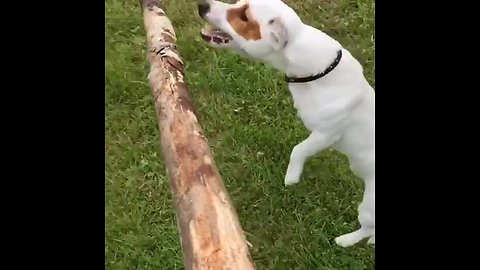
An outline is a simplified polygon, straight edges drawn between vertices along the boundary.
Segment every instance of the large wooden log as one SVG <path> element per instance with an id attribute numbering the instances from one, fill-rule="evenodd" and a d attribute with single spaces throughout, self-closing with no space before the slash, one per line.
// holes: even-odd
<path id="1" fill-rule="evenodd" d="M 235 210 L 216 167 L 211 151 L 197 118 L 184 77 L 184 70 L 182 61 L 176 48 L 176 36 L 172 24 L 158 0 L 140 0 L 143 13 L 149 51 L 148 59 L 150 63 L 150 71 L 149 78 L 154 99 L 159 127 L 162 151 L 173 194 L 176 211 L 177 221 L 179 228 L 184 262 L 186 270 L 195 269 L 216 269 L 244 270 L 255 269 L 249 253 L 246 240 Z"/>

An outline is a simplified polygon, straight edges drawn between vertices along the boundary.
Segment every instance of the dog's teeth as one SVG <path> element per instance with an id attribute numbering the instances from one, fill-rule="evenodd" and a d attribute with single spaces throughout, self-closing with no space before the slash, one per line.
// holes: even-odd
<path id="1" fill-rule="evenodd" d="M 218 44 L 222 43 L 222 39 L 218 37 L 214 36 L 212 38 L 213 42 L 217 43 Z"/>

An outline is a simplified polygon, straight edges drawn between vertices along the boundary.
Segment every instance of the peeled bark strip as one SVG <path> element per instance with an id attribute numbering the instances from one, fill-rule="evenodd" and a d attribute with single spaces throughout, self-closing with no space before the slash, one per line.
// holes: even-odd
<path id="1" fill-rule="evenodd" d="M 222 269 L 237 270 L 247 270 L 254 269 L 254 265 L 250 257 L 244 233 L 239 222 L 237 215 L 214 162 L 210 148 L 199 124 L 190 98 L 184 76 L 183 64 L 176 49 L 176 37 L 172 24 L 158 0 L 141 0 L 149 50 L 148 60 L 151 68 L 149 77 L 155 104 L 161 139 L 161 148 L 164 158 L 175 202 L 177 220 L 180 232 L 184 263 L 187 270 L 200 269 L 218 270 Z"/>

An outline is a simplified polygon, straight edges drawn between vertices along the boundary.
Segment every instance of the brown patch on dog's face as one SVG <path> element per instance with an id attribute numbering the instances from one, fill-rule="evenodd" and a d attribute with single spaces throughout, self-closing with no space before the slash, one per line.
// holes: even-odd
<path id="1" fill-rule="evenodd" d="M 227 12 L 227 20 L 237 34 L 241 36 L 247 40 L 257 40 L 261 39 L 260 27 L 257 21 L 253 19 L 249 10 L 248 4 L 235 8 L 229 9 Z"/>

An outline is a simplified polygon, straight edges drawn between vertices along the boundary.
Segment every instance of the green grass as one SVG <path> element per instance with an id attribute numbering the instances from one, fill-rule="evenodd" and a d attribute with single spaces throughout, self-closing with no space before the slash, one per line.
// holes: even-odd
<path id="1" fill-rule="evenodd" d="M 297 116 L 281 73 L 268 67 L 225 51 L 215 50 L 206 46 L 197 35 L 203 24 L 197 16 L 196 1 L 170 0 L 164 2 L 177 34 L 180 51 L 186 67 L 186 78 L 203 127 L 215 156 L 218 167 L 235 206 L 248 239 L 253 245 L 251 253 L 258 269 L 374 269 L 374 248 L 362 243 L 347 250 L 334 245 L 334 237 L 358 228 L 356 208 L 362 197 L 362 183 L 350 172 L 346 158 L 337 152 L 327 151 L 308 161 L 301 182 L 287 189 L 282 184 L 291 149 L 308 135 Z M 153 102 L 147 79 L 148 68 L 143 20 L 138 0 L 106 0 L 105 121 L 105 195 L 106 240 L 105 247 L 105 269 L 183 269 L 181 252 L 170 190 L 159 150 L 159 137 Z M 364 65 L 367 78 L 374 86 L 374 0 L 303 0 L 290 0 L 290 4 L 297 10 L 305 22 L 323 30 L 341 42 Z"/>

